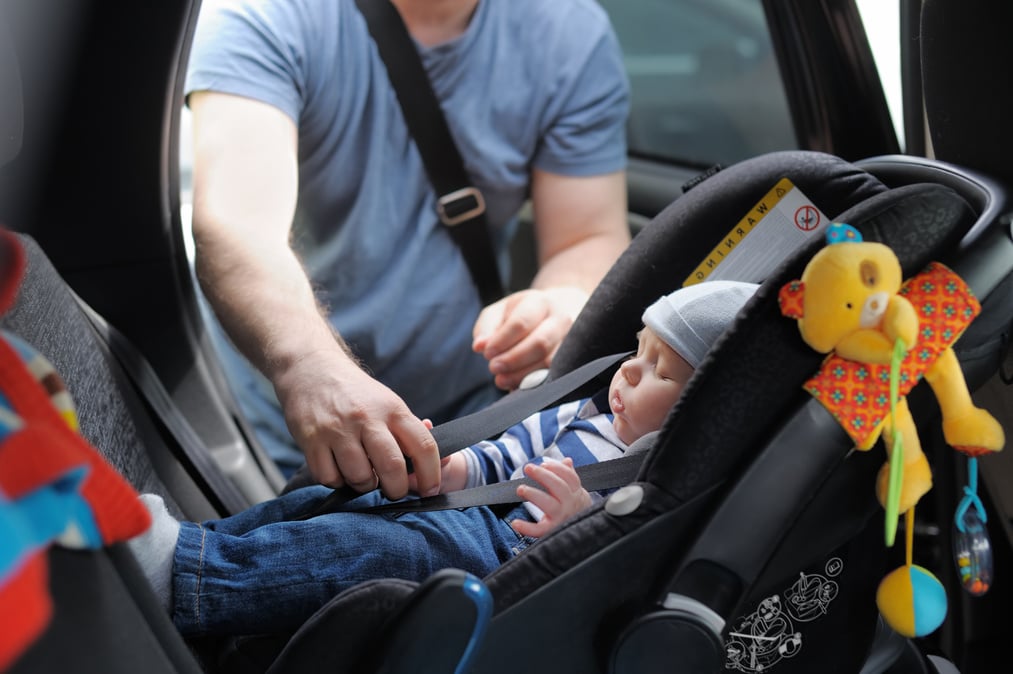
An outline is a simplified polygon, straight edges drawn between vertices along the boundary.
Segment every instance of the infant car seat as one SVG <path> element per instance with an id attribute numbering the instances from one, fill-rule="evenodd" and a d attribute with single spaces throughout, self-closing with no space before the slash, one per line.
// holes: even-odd
<path id="1" fill-rule="evenodd" d="M 484 638 L 461 639 L 461 648 L 433 672 L 456 670 L 466 642 L 470 659 L 460 671 L 513 672 L 519 664 L 531 672 L 835 672 L 884 671 L 933 671 L 917 650 L 881 627 L 874 598 L 877 584 L 892 564 L 882 540 L 883 520 L 873 487 L 883 450 L 859 453 L 831 415 L 801 388 L 824 358 L 803 343 L 795 323 L 779 315 L 776 291 L 800 272 L 823 242 L 819 237 L 786 255 L 696 373 L 650 448 L 634 483 L 542 539 L 483 580 L 494 606 Z M 678 199 L 643 230 L 598 287 L 555 358 L 549 380 L 605 354 L 632 350 L 644 307 L 683 283 L 778 181 L 787 177 L 824 214 L 857 227 L 866 239 L 886 243 L 897 253 L 906 278 L 936 259 L 963 276 L 982 303 L 982 314 L 956 345 L 957 354 L 972 354 L 967 381 L 972 390 L 996 367 L 1013 311 L 1013 245 L 998 216 L 1009 206 L 1004 190 L 987 179 L 942 163 L 899 157 L 876 158 L 858 166 L 819 152 L 782 152 L 748 160 L 717 173 Z M 227 660 L 248 671 L 415 671 L 419 663 L 364 665 L 363 656 L 406 634 L 387 608 L 408 596 L 403 581 L 376 581 L 336 597 L 295 634 L 234 641 Z M 439 638 L 446 614 L 421 604 L 410 613 L 421 638 Z M 938 421 L 928 399 L 914 391 L 909 399 L 920 428 Z"/>

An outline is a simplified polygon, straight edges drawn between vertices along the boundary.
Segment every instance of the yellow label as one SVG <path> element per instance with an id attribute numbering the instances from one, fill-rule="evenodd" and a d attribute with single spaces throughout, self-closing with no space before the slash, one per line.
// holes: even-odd
<path id="1" fill-rule="evenodd" d="M 755 282 L 761 282 L 784 257 L 810 236 L 818 234 L 827 224 L 827 218 L 786 178 L 782 178 L 736 225 L 685 280 L 683 286 L 693 285 L 715 277 Z M 746 239 L 762 222 L 770 235 L 762 241 L 750 241 L 750 251 L 741 250 Z M 723 273 L 715 275 L 716 269 L 724 264 Z M 736 263 L 729 262 L 736 257 Z"/>

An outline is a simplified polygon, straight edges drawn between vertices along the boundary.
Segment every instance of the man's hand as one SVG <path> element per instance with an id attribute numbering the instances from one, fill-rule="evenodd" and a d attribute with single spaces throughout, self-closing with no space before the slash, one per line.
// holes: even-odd
<path id="1" fill-rule="evenodd" d="M 335 345 L 334 351 L 318 351 L 304 356 L 275 377 L 275 387 L 290 431 L 305 454 L 311 472 L 319 482 L 335 488 L 346 484 L 362 493 L 378 486 L 389 499 L 399 499 L 407 493 L 409 486 L 405 457 L 411 457 L 418 491 L 425 496 L 439 492 L 441 472 L 437 444 L 424 423 L 412 414 L 404 402 L 389 389 L 366 374 Z"/>
<path id="2" fill-rule="evenodd" d="M 587 299 L 588 294 L 577 288 L 553 288 L 544 290 L 532 289 L 517 292 L 485 308 L 480 314 L 473 328 L 473 350 L 483 355 L 489 362 L 489 368 L 495 379 L 495 384 L 504 391 L 517 388 L 524 376 L 533 371 L 548 367 L 552 358 Z"/>
<path id="3" fill-rule="evenodd" d="M 517 489 L 517 496 L 543 510 L 544 516 L 539 522 L 535 523 L 520 519 L 513 521 L 511 525 L 518 534 L 535 538 L 543 536 L 551 530 L 574 515 L 589 507 L 592 501 L 589 493 L 581 486 L 580 479 L 573 466 L 572 458 L 567 457 L 562 462 L 547 460 L 540 465 L 532 464 L 525 465 L 524 470 L 525 475 L 544 487 L 545 491 L 532 486 L 520 485 Z"/>
<path id="4" fill-rule="evenodd" d="M 439 493 L 444 494 L 464 489 L 467 483 L 467 462 L 464 456 L 459 451 L 440 459 L 441 479 Z M 411 491 L 418 492 L 417 485 L 417 479 L 414 473 L 409 475 L 409 487 Z M 431 430 L 432 424 L 428 420 L 423 420 Z"/>

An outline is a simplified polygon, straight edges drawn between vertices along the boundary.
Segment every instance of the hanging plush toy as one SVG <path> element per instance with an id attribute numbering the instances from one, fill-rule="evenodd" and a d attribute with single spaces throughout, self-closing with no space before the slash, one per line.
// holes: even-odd
<path id="1" fill-rule="evenodd" d="M 936 630 L 946 616 L 946 594 L 938 580 L 928 571 L 911 563 L 914 505 L 932 487 L 932 474 L 904 396 L 924 375 L 939 402 L 946 442 L 971 458 L 1003 448 L 1003 429 L 989 413 L 973 405 L 952 345 L 980 311 L 980 305 L 964 282 L 944 265 L 934 263 L 902 285 L 902 270 L 893 250 L 882 244 L 862 241 L 860 233 L 851 226 L 836 224 L 828 228 L 828 243 L 808 264 L 800 280 L 791 281 L 780 290 L 781 313 L 797 320 L 803 340 L 818 352 L 829 354 L 818 373 L 804 387 L 824 404 L 854 441 L 857 449 L 868 451 L 882 434 L 889 459 L 880 472 L 875 490 L 886 511 L 886 541 L 892 546 L 899 513 L 906 516 L 907 563 L 884 578 L 876 595 L 879 609 L 892 628 L 907 636 L 920 636 Z M 965 560 L 961 573 L 967 587 L 990 582 L 990 571 L 980 563 L 989 561 L 980 556 Z M 985 514 L 977 500 L 979 518 L 963 503 L 957 519 L 980 524 Z M 983 527 L 977 526 L 976 535 L 983 535 Z M 966 542 L 972 549 L 977 541 Z"/>

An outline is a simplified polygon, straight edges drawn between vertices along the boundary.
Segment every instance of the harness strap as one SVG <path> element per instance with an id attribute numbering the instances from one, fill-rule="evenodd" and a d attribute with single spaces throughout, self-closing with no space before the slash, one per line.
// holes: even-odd
<path id="1" fill-rule="evenodd" d="M 495 436 L 534 413 L 556 404 L 566 396 L 588 383 L 633 353 L 624 352 L 600 357 L 581 366 L 566 374 L 530 389 L 518 390 L 481 410 L 434 427 L 432 433 L 440 449 L 440 456 L 444 457 L 454 452 Z"/>
<path id="2" fill-rule="evenodd" d="M 482 410 L 434 427 L 432 433 L 438 444 L 441 457 L 495 436 L 534 413 L 551 406 L 608 370 L 633 352 L 624 352 L 604 356 L 589 362 L 556 379 L 550 380 L 534 388 L 516 391 Z M 479 487 L 417 500 L 435 503 L 437 507 L 423 508 L 407 505 L 415 501 L 398 502 L 393 510 L 434 510 L 467 507 L 478 505 L 517 502 L 516 488 L 520 480 Z M 334 510 L 358 494 L 347 487 L 341 487 L 330 494 L 314 509 L 298 519 L 308 519 Z M 461 505 L 473 497 L 463 495 L 478 490 L 482 492 L 475 500 L 486 499 L 478 502 Z M 590 491 L 609 488 L 584 485 Z M 635 476 L 638 468 L 627 469 Z M 453 505 L 437 505 L 449 502 L 452 495 Z M 585 476 L 578 470 L 583 482 Z M 616 463 L 618 459 L 604 463 Z"/>
<path id="3" fill-rule="evenodd" d="M 522 484 L 541 489 L 540 485 L 526 477 L 423 498 L 400 501 L 362 509 L 357 512 L 380 513 L 417 512 L 456 509 L 487 505 L 518 503 L 523 500 L 517 495 L 517 487 Z M 590 492 L 616 488 L 632 482 L 636 477 L 645 455 L 644 453 L 633 453 L 614 459 L 577 467 L 576 471 L 584 488 Z"/>

